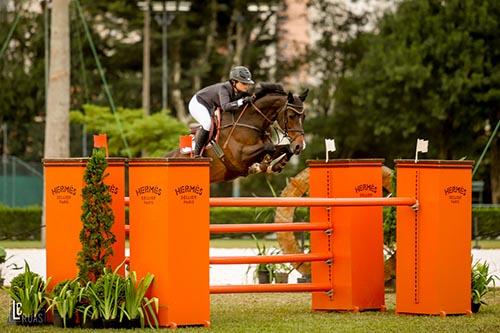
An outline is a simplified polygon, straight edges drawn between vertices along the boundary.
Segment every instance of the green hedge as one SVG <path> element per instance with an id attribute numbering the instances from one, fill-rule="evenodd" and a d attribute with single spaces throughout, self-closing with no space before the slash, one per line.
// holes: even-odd
<path id="1" fill-rule="evenodd" d="M 477 217 L 478 221 L 478 236 L 483 239 L 494 239 L 500 236 L 500 208 L 495 207 L 495 208 L 480 207 L 476 208 L 473 208 L 473 218 Z M 474 219 L 473 222 L 473 234 L 474 236 Z"/>
<path id="2" fill-rule="evenodd" d="M 0 205 L 0 240 L 10 239 L 15 240 L 40 240 L 40 229 L 42 213 L 42 208 L 39 206 L 17 207 L 9 207 Z"/>
<path id="3" fill-rule="evenodd" d="M 274 223 L 275 208 L 259 208 L 243 207 L 239 208 L 233 207 L 220 207 L 210 209 L 210 218 L 211 224 L 240 224 L 263 223 Z M 296 221 L 309 221 L 309 210 L 306 208 L 299 208 L 295 210 L 294 219 Z M 215 234 L 211 236 L 212 239 L 221 238 L 239 238 L 243 236 L 251 236 L 247 233 L 231 233 L 229 234 Z M 254 235 L 258 238 L 263 237 L 266 233 L 258 233 Z"/>
<path id="4" fill-rule="evenodd" d="M 40 224 L 42 212 L 41 207 L 36 206 L 11 208 L 0 204 L 0 240 L 8 239 L 19 240 L 40 240 Z M 274 219 L 274 208 L 212 208 L 210 214 L 212 224 L 237 224 L 260 223 L 273 223 Z M 500 236 L 500 208 L 486 208 L 482 207 L 473 209 L 473 216 L 478 218 L 479 224 L 478 236 L 484 239 L 494 239 Z M 309 221 L 309 210 L 306 208 L 299 208 L 295 210 L 294 221 Z M 213 235 L 212 238 L 220 238 L 224 237 L 237 238 L 249 234 L 238 233 L 233 234 L 221 234 Z M 385 231 L 386 235 L 386 242 L 390 241 L 392 237 L 389 235 L 395 232 L 390 228 L 386 227 Z M 387 218 L 388 208 L 384 212 Z M 260 237 L 266 234 L 257 234 L 256 236 Z"/>

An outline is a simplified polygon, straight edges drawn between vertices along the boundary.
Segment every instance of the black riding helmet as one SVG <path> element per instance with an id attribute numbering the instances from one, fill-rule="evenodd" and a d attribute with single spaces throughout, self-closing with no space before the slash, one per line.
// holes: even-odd
<path id="1" fill-rule="evenodd" d="M 233 68 L 232 68 L 230 72 L 230 80 L 234 80 L 247 84 L 254 84 L 251 73 L 248 68 L 247 68 L 243 66 L 237 66 Z"/>

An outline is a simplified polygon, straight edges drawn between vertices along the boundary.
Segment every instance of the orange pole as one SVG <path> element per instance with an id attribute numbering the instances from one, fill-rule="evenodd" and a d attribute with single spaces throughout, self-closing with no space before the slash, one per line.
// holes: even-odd
<path id="1" fill-rule="evenodd" d="M 246 224 L 226 225 L 220 224 L 210 225 L 210 233 L 213 234 L 223 233 L 256 232 L 271 232 L 294 231 L 320 231 L 329 229 L 332 227 L 327 223 L 319 223 L 315 224 L 307 223 L 281 223 L 277 224 Z"/>
<path id="2" fill-rule="evenodd" d="M 377 198 L 375 197 L 365 198 L 346 198 L 335 198 L 315 197 L 306 198 L 292 197 L 288 198 L 282 197 L 263 197 L 231 198 L 222 197 L 218 198 L 210 198 L 210 206 L 213 207 L 313 207 L 342 206 L 346 207 L 359 206 L 413 206 L 416 202 L 415 198 L 411 197 Z M 356 180 L 353 180 L 353 182 L 360 182 Z"/>
<path id="3" fill-rule="evenodd" d="M 397 190 L 399 195 L 416 196 L 419 202 L 419 209 L 415 211 L 407 207 L 397 207 L 397 246 L 396 313 L 430 314 L 441 315 L 470 313 L 471 307 L 471 217 L 472 195 L 472 161 L 421 160 L 416 163 L 412 160 L 396 160 L 397 176 Z"/>
<path id="4" fill-rule="evenodd" d="M 331 290 L 331 286 L 328 284 L 320 284 L 303 283 L 299 284 L 271 284 L 249 285 L 228 285 L 210 286 L 210 294 L 244 293 L 262 293 L 285 292 L 327 292 Z"/>
<path id="5" fill-rule="evenodd" d="M 319 261 L 326 261 L 332 259 L 331 254 L 327 253 L 319 253 L 317 254 L 293 254 L 270 256 L 242 256 L 220 257 L 210 257 L 210 264 L 249 264 L 272 263 L 300 262 Z"/>

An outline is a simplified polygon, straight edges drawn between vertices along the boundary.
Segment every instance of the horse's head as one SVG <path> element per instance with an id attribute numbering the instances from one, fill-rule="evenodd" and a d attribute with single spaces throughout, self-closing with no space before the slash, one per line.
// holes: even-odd
<path id="1" fill-rule="evenodd" d="M 308 89 L 301 94 L 302 95 L 297 96 L 289 92 L 287 98 L 286 103 L 279 112 L 277 119 L 278 124 L 284 132 L 284 134 L 290 141 L 290 150 L 295 154 L 300 154 L 306 146 L 304 135 L 303 125 L 305 117 L 304 102 L 308 94 Z"/>

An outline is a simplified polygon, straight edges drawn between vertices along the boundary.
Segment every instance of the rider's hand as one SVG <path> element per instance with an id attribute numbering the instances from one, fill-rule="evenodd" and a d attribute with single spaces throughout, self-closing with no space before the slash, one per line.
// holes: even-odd
<path id="1" fill-rule="evenodd" d="M 242 97 L 243 103 L 244 104 L 252 103 L 254 99 L 254 96 L 247 96 L 243 98 Z"/>
<path id="2" fill-rule="evenodd" d="M 242 98 L 241 98 L 236 101 L 238 107 L 239 107 L 246 104 L 253 102 L 254 98 L 253 96 L 247 96 Z"/>

